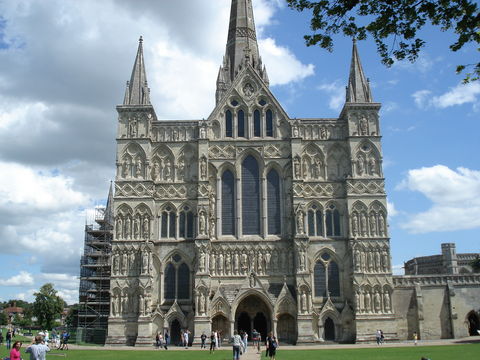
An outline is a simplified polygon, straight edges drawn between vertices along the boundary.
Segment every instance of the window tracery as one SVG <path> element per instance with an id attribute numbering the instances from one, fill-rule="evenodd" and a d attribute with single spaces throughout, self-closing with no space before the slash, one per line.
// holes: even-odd
<path id="1" fill-rule="evenodd" d="M 323 252 L 315 263 L 313 275 L 314 277 L 314 293 L 316 297 L 322 297 L 329 296 L 338 297 L 341 295 L 340 286 L 340 273 L 339 268 L 337 262 L 333 258 L 328 252 Z"/>

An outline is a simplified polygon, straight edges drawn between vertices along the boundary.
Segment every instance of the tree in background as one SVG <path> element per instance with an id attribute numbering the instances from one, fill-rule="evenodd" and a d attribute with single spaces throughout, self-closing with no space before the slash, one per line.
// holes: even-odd
<path id="1" fill-rule="evenodd" d="M 6 314 L 2 311 L 0 313 L 0 326 L 5 325 L 9 324 L 8 323 L 8 318 Z"/>
<path id="2" fill-rule="evenodd" d="M 62 298 L 58 296 L 56 291 L 51 283 L 48 283 L 43 285 L 37 293 L 34 293 L 35 297 L 35 301 L 33 305 L 33 315 L 37 318 L 37 322 L 42 328 L 50 330 L 52 327 L 56 318 L 60 315 L 63 310 L 65 304 Z"/>
<path id="3" fill-rule="evenodd" d="M 305 35 L 305 39 L 308 46 L 317 45 L 329 51 L 333 50 L 333 35 L 342 33 L 347 36 L 361 40 L 367 39 L 367 33 L 372 36 L 375 42 L 383 64 L 390 66 L 397 60 L 407 59 L 413 63 L 418 57 L 419 53 L 425 42 L 417 34 L 426 24 L 430 24 L 442 31 L 453 30 L 457 37 L 456 41 L 450 45 L 450 49 L 455 52 L 461 49 L 466 43 L 473 43 L 480 47 L 480 17 L 478 5 L 478 1 L 472 0 L 403 0 L 399 1 L 385 0 L 338 0 L 334 1 L 324 0 L 317 1 L 303 0 L 287 0 L 290 7 L 299 11 L 307 10 L 312 12 L 311 25 L 312 35 Z M 456 72 L 461 73 L 466 70 L 464 82 L 479 80 L 480 74 L 480 63 L 477 59 L 468 64 L 457 65 Z"/>

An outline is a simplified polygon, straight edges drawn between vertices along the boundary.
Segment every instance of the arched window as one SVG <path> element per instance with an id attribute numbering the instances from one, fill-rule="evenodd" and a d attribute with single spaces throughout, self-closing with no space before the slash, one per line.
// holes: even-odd
<path id="1" fill-rule="evenodd" d="M 257 137 L 261 137 L 261 115 L 259 110 L 255 110 L 254 113 L 254 136 Z"/>
<path id="2" fill-rule="evenodd" d="M 334 297 L 338 297 L 341 295 L 340 286 L 340 274 L 338 264 L 334 261 L 332 257 L 328 252 L 324 252 L 320 257 L 316 263 L 314 269 L 314 275 L 315 297 L 322 297 L 327 296 L 327 291 L 330 296 Z"/>
<path id="3" fill-rule="evenodd" d="M 259 170 L 258 164 L 255 158 L 251 155 L 246 157 L 242 164 L 242 231 L 244 235 L 260 235 L 260 193 Z"/>
<path id="4" fill-rule="evenodd" d="M 271 170 L 267 176 L 267 184 L 268 218 L 268 234 L 274 234 L 276 235 L 281 233 L 281 227 L 280 196 L 280 179 L 278 174 L 276 170 Z"/>
<path id="5" fill-rule="evenodd" d="M 339 212 L 333 204 L 331 205 L 330 205 L 326 212 L 326 226 L 327 236 L 339 236 L 341 235 L 340 226 L 340 216 Z"/>
<path id="6" fill-rule="evenodd" d="M 163 212 L 162 210 L 161 219 L 161 238 L 175 238 L 176 230 L 176 215 L 172 208 L 168 205 Z"/>
<path id="7" fill-rule="evenodd" d="M 193 213 L 188 206 L 185 206 L 183 210 L 180 212 L 179 223 L 179 237 L 182 238 L 193 238 L 194 234 L 193 233 L 194 224 L 193 223 L 194 218 L 193 217 Z"/>
<path id="8" fill-rule="evenodd" d="M 170 263 L 166 266 L 164 278 L 165 276 L 164 287 L 164 298 L 167 300 L 171 300 L 175 299 L 176 295 L 176 270 L 173 264 L 171 263 Z"/>
<path id="9" fill-rule="evenodd" d="M 273 137 L 273 114 L 271 110 L 267 110 L 266 115 L 266 136 L 271 137 Z"/>
<path id="10" fill-rule="evenodd" d="M 233 137 L 233 127 L 232 114 L 230 110 L 227 110 L 225 116 L 225 132 L 226 130 L 225 136 L 228 137 Z"/>
<path id="11" fill-rule="evenodd" d="M 178 269 L 178 299 L 189 299 L 190 291 L 190 271 L 188 267 L 185 263 L 182 263 Z"/>
<path id="12" fill-rule="evenodd" d="M 228 170 L 223 173 L 222 180 L 222 235 L 235 235 L 235 206 L 234 177 L 231 171 Z"/>
<path id="13" fill-rule="evenodd" d="M 308 235 L 311 236 L 323 236 L 323 216 L 322 212 L 318 207 L 317 205 L 312 205 L 308 212 Z"/>
<path id="14" fill-rule="evenodd" d="M 328 265 L 328 289 L 330 296 L 340 296 L 340 288 L 339 269 L 337 263 L 334 261 L 330 261 Z"/>
<path id="15" fill-rule="evenodd" d="M 237 132 L 238 130 L 237 136 L 240 137 L 245 137 L 245 115 L 243 110 L 239 110 L 237 114 Z"/>
<path id="16" fill-rule="evenodd" d="M 318 297 L 322 297 L 326 296 L 326 275 L 325 268 L 324 263 L 320 261 L 315 264 L 314 271 L 314 278 L 315 296 Z"/>

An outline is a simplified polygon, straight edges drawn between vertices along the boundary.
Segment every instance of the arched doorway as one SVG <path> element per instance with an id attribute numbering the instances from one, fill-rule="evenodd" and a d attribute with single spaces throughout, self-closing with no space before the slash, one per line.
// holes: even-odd
<path id="1" fill-rule="evenodd" d="M 212 318 L 212 330 L 215 331 L 220 331 L 220 333 L 222 337 L 222 339 L 230 339 L 231 336 L 230 331 L 230 324 L 228 320 L 224 315 L 218 314 Z M 209 334 L 206 335 L 209 336 Z"/>
<path id="2" fill-rule="evenodd" d="M 177 345 L 181 343 L 181 325 L 178 319 L 174 319 L 171 323 L 170 328 L 170 343 L 173 345 Z"/>
<path id="3" fill-rule="evenodd" d="M 263 339 L 265 339 L 268 332 L 272 330 L 271 317 L 271 311 L 267 304 L 259 296 L 251 295 L 241 301 L 238 306 L 235 313 L 235 328 L 239 331 L 247 331 L 250 340 L 252 337 L 252 330 L 255 329 L 260 333 Z"/>
<path id="4" fill-rule="evenodd" d="M 480 322 L 478 314 L 474 311 L 472 311 L 468 314 L 467 318 L 469 329 L 469 335 L 472 336 L 476 336 L 480 335 L 479 331 L 480 329 Z"/>
<path id="5" fill-rule="evenodd" d="M 277 330 L 277 335 L 280 342 L 292 344 L 296 344 L 297 333 L 296 329 L 295 320 L 293 316 L 289 314 L 283 314 L 278 317 Z"/>
<path id="6" fill-rule="evenodd" d="M 324 327 L 324 340 L 329 341 L 335 341 L 335 326 L 334 321 L 330 318 L 329 317 L 325 320 Z"/>

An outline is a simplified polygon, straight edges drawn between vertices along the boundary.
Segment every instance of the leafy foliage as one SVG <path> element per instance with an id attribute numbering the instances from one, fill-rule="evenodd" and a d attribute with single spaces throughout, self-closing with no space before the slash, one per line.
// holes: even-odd
<path id="1" fill-rule="evenodd" d="M 0 326 L 3 325 L 7 325 L 8 323 L 8 318 L 6 314 L 2 311 L 0 313 Z"/>
<path id="2" fill-rule="evenodd" d="M 299 11 L 307 10 L 312 12 L 311 27 L 313 34 L 304 36 L 308 46 L 317 45 L 329 51 L 333 50 L 333 35 L 342 33 L 347 36 L 361 40 L 367 39 L 367 33 L 372 36 L 375 42 L 383 64 L 390 66 L 397 60 L 407 59 L 413 63 L 417 58 L 421 49 L 426 42 L 418 36 L 418 32 L 427 24 L 439 27 L 441 31 L 453 30 L 457 37 L 456 41 L 449 46 L 452 51 L 459 51 L 466 43 L 473 43 L 480 44 L 480 15 L 477 1 L 473 0 L 344 0 L 331 1 L 327 0 L 314 1 L 305 0 L 287 0 L 290 7 Z M 459 74 L 468 69 L 472 71 L 467 73 L 463 82 L 479 80 L 480 74 L 480 62 L 458 65 L 456 70 Z M 393 45 L 387 45 L 388 40 Z"/>
<path id="3" fill-rule="evenodd" d="M 38 325 L 45 329 L 49 330 L 51 329 L 55 319 L 60 315 L 63 310 L 64 306 L 64 302 L 62 298 L 58 296 L 56 291 L 51 283 L 48 283 L 43 285 L 37 293 L 34 293 L 35 297 L 35 301 L 33 305 L 33 315 L 36 316 Z"/>

